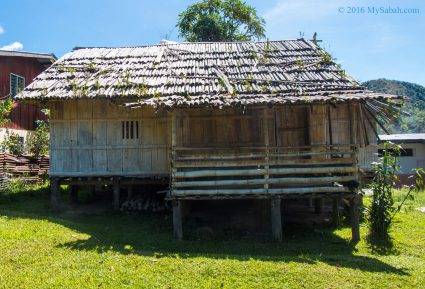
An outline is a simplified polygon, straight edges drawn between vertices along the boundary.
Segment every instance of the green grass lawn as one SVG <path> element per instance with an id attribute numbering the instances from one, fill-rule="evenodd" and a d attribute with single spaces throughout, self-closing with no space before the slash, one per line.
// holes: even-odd
<path id="1" fill-rule="evenodd" d="M 278 244 L 261 238 L 232 236 L 208 241 L 188 240 L 180 243 L 172 240 L 172 222 L 170 216 L 148 214 L 134 215 L 106 212 L 96 214 L 72 213 L 68 212 L 56 213 L 49 210 L 48 190 L 44 187 L 0 196 L 0 288 L 401 288 L 425 288 L 425 214 L 414 208 L 425 206 L 425 193 L 417 194 L 415 201 L 409 201 L 396 218 L 392 231 L 394 246 L 384 252 L 374 253 L 365 240 L 367 229 L 363 224 L 361 228 L 362 240 L 357 244 L 350 244 L 351 230 L 347 227 L 336 229 L 314 230 L 308 228 L 292 227 L 284 229 L 284 243 Z"/>

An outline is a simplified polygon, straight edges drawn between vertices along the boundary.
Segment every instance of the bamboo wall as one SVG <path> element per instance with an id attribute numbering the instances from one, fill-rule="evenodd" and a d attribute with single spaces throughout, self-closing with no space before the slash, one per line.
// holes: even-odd
<path id="1" fill-rule="evenodd" d="M 152 108 L 132 109 L 126 109 L 118 106 L 108 101 L 88 100 L 55 102 L 51 103 L 51 142 L 50 146 L 51 162 L 50 174 L 62 176 L 87 176 L 94 175 L 99 176 L 120 175 L 124 176 L 135 175 L 169 175 L 168 149 L 170 145 L 169 120 L 169 113 L 163 112 L 155 112 Z M 129 121 L 138 122 L 138 138 L 134 126 L 133 139 L 122 138 L 122 121 Z"/>

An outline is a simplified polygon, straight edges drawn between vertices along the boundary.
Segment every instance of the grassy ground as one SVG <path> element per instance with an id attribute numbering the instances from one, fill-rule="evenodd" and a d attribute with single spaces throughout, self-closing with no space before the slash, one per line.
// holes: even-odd
<path id="1" fill-rule="evenodd" d="M 402 288 L 425 288 L 425 214 L 414 208 L 425 206 L 425 193 L 416 194 L 416 201 L 408 201 L 403 211 L 396 218 L 392 231 L 394 247 L 376 252 L 365 242 L 366 226 L 361 227 L 362 239 L 358 244 L 350 244 L 350 229 L 346 227 L 335 229 L 315 230 L 303 228 L 285 228 L 285 241 L 280 245 L 264 239 L 232 236 L 208 241 L 189 240 L 179 243 L 172 239 L 172 226 L 170 217 L 166 215 L 131 215 L 107 213 L 87 214 L 70 211 L 56 214 L 49 209 L 47 188 L 42 188 L 27 190 L 19 189 L 19 193 L 0 193 L 0 288 Z"/>

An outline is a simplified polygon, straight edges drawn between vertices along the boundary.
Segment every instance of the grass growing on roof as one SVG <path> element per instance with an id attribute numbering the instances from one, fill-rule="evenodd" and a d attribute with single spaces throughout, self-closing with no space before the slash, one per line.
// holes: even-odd
<path id="1" fill-rule="evenodd" d="M 397 216 L 391 232 L 395 246 L 380 254 L 374 253 L 364 239 L 368 230 L 365 226 L 361 227 L 362 241 L 355 245 L 349 242 L 351 232 L 349 228 L 314 230 L 307 228 L 284 228 L 284 243 L 277 244 L 267 240 L 232 237 L 199 241 L 194 239 L 178 243 L 172 239 L 172 222 L 170 216 L 149 214 L 135 215 L 115 214 L 111 212 L 92 214 L 66 212 L 58 213 L 52 212 L 49 208 L 48 188 L 44 186 L 27 189 L 17 186 L 8 191 L 7 196 L 0 192 L 0 283 L 2 288 L 284 288 L 401 288 L 417 288 L 425 285 L 425 213 L 418 211 L 416 207 L 425 207 L 425 192 L 420 193 L 406 203 L 405 208 Z M 400 191 L 394 199 L 398 202 L 405 191 Z"/>

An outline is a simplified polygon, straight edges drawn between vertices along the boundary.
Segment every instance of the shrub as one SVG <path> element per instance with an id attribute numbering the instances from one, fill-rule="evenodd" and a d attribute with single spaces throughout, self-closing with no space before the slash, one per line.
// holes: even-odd
<path id="1" fill-rule="evenodd" d="M 1 143 L 1 151 L 3 152 L 7 152 L 14 155 L 19 156 L 23 154 L 24 152 L 24 147 L 23 138 L 17 134 L 8 130 L 6 130 L 6 135 L 4 139 Z"/>
<path id="2" fill-rule="evenodd" d="M 400 154 L 400 146 L 389 143 L 385 143 L 380 161 L 374 163 L 375 169 L 375 176 L 371 184 L 371 187 L 373 192 L 372 201 L 368 216 L 369 230 L 369 235 L 371 238 L 384 240 L 389 238 L 389 231 L 391 224 L 392 216 L 395 211 L 393 197 L 394 184 L 397 179 L 396 173 L 399 171 L 398 157 Z"/>
<path id="3" fill-rule="evenodd" d="M 38 121 L 37 122 L 37 126 L 35 130 L 35 131 L 30 133 L 27 139 L 27 143 L 26 144 L 28 151 L 32 156 L 37 157 L 48 154 L 49 138 L 49 127 L 47 122 L 40 120 Z"/>

